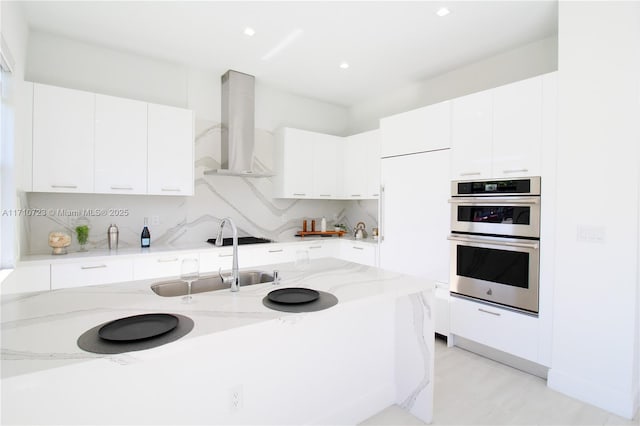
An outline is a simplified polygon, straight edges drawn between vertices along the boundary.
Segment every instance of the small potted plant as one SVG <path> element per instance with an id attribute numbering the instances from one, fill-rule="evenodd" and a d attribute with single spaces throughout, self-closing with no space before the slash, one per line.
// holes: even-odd
<path id="1" fill-rule="evenodd" d="M 340 224 L 334 224 L 334 231 L 338 232 L 343 231 L 341 232 L 346 232 L 347 230 L 347 228 L 345 224 L 338 223 Z"/>
<path id="2" fill-rule="evenodd" d="M 77 221 L 75 229 L 76 234 L 78 242 L 80 245 L 80 251 L 87 251 L 86 246 L 88 241 L 89 231 L 89 223 L 86 218 L 82 218 Z"/>

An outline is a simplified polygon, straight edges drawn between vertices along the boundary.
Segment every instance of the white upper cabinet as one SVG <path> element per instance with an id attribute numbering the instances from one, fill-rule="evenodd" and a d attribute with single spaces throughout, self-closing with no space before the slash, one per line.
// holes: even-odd
<path id="1" fill-rule="evenodd" d="M 380 139 L 380 130 L 365 132 L 367 142 L 365 150 L 361 155 L 363 156 L 366 166 L 367 186 L 366 192 L 367 198 L 379 198 L 380 194 L 381 176 Z"/>
<path id="2" fill-rule="evenodd" d="M 379 197 L 379 134 L 377 130 L 347 137 L 341 137 L 290 128 L 282 128 L 277 131 L 274 155 L 275 174 L 274 183 L 274 198 L 348 199 L 369 199 Z"/>
<path id="3" fill-rule="evenodd" d="M 94 186 L 93 160 L 94 154 L 94 113 L 95 95 L 91 93 L 39 84 L 34 84 L 33 123 L 33 190 L 37 192 L 75 192 L 88 193 L 93 192 Z"/>
<path id="4" fill-rule="evenodd" d="M 275 171 L 274 184 L 274 197 L 281 198 L 312 198 L 313 188 L 313 149 L 315 137 L 315 133 L 303 130 L 288 128 L 282 128 L 277 131 L 274 154 L 274 167 Z"/>
<path id="5" fill-rule="evenodd" d="M 34 83 L 32 151 L 33 160 L 32 167 L 33 182 L 32 191 L 37 192 L 64 192 L 175 195 L 193 195 L 194 179 L 193 113 L 189 110 L 40 84 Z"/>
<path id="6" fill-rule="evenodd" d="M 543 82 L 542 77 L 537 77 L 493 89 L 493 177 L 540 176 L 541 147 L 542 137 L 542 104 Z"/>
<path id="7" fill-rule="evenodd" d="M 452 100 L 452 179 L 501 178 L 529 176 L 539 176 L 541 172 L 542 141 L 544 128 L 543 117 L 553 117 L 543 110 L 545 86 L 552 83 L 551 73 Z"/>
<path id="8" fill-rule="evenodd" d="M 95 193 L 132 194 L 145 194 L 147 190 L 147 104 L 143 102 L 96 94 L 95 119 Z"/>
<path id="9" fill-rule="evenodd" d="M 368 190 L 367 163 L 368 141 L 368 133 L 362 133 L 346 138 L 344 146 L 344 194 L 345 198 L 361 199 L 366 198 Z"/>
<path id="10" fill-rule="evenodd" d="M 192 111 L 174 107 L 152 104 L 148 104 L 148 193 L 160 195 L 193 195 L 194 181 L 194 152 L 193 115 Z"/>
<path id="11" fill-rule="evenodd" d="M 313 186 L 312 197 L 322 199 L 333 199 L 342 197 L 342 162 L 340 153 L 342 138 L 330 135 L 315 133 L 313 140 Z"/>
<path id="12" fill-rule="evenodd" d="M 380 183 L 380 134 L 379 130 L 374 130 L 346 137 L 344 143 L 344 163 L 343 167 L 344 175 L 344 190 L 343 194 L 345 199 L 374 199 L 379 197 Z"/>
<path id="13" fill-rule="evenodd" d="M 450 137 L 451 101 L 446 101 L 385 118 L 380 120 L 380 128 L 382 136 L 381 157 L 385 157 L 450 148 Z"/>
<path id="14" fill-rule="evenodd" d="M 457 179 L 464 179 L 489 178 L 491 174 L 492 150 L 492 91 L 484 91 L 452 100 L 452 124 L 451 128 L 452 136 L 452 178 Z"/>

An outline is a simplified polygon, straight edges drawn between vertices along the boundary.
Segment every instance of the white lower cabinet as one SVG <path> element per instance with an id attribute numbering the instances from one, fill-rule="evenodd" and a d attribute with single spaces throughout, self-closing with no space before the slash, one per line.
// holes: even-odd
<path id="1" fill-rule="evenodd" d="M 351 262 L 358 263 L 369 266 L 377 266 L 377 245 L 369 243 L 365 243 L 357 241 L 347 240 L 343 240 L 340 247 L 339 256 L 343 260 Z"/>
<path id="2" fill-rule="evenodd" d="M 255 266 L 289 262 L 294 260 L 294 251 L 291 246 L 276 244 L 265 244 L 263 245 L 256 245 L 247 250 L 244 258 L 240 263 L 240 267 L 251 267 Z"/>
<path id="3" fill-rule="evenodd" d="M 190 253 L 188 254 L 176 254 L 154 255 L 147 255 L 134 259 L 133 268 L 133 279 L 136 280 L 167 277 L 176 277 L 180 275 L 181 263 L 183 259 L 190 258 L 194 258 L 199 259 L 199 253 Z"/>
<path id="4" fill-rule="evenodd" d="M 531 316 L 456 297 L 451 297 L 450 328 L 450 333 L 530 361 L 538 362 L 538 319 Z"/>
<path id="5" fill-rule="evenodd" d="M 81 261 L 72 263 L 56 264 L 51 264 L 51 290 L 73 287 L 78 287 L 128 281 L 133 280 L 133 261 L 130 259 L 120 259 L 116 260 L 99 260 Z"/>
<path id="6" fill-rule="evenodd" d="M 232 268 L 233 251 L 231 247 L 227 246 L 215 251 L 211 251 L 201 252 L 199 256 L 200 258 L 200 274 L 206 274 L 217 272 L 220 270 L 228 270 Z M 241 267 L 249 266 L 245 262 L 245 254 L 239 246 L 238 252 L 238 256 Z"/>
<path id="7" fill-rule="evenodd" d="M 339 257 L 339 246 L 338 242 L 331 241 L 322 242 L 324 241 L 312 241 L 314 242 L 305 243 L 297 247 L 296 248 L 296 252 L 301 250 L 303 251 L 307 251 L 310 259 L 316 259 L 330 257 Z"/>

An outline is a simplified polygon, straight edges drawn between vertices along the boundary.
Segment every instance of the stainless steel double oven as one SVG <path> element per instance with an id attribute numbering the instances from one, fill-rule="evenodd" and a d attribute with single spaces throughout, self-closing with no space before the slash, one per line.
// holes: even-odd
<path id="1" fill-rule="evenodd" d="M 481 181 L 452 181 L 451 206 L 451 233 L 449 237 L 451 244 L 451 295 L 466 297 L 537 315 L 539 294 L 540 232 L 540 176 L 515 179 L 497 179 Z"/>

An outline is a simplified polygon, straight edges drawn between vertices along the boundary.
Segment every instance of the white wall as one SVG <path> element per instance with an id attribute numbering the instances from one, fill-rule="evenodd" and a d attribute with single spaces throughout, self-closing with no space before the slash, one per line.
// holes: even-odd
<path id="1" fill-rule="evenodd" d="M 137 55 L 41 32 L 32 32 L 29 41 L 26 76 L 27 80 L 88 91 L 193 109 L 197 119 L 220 122 L 221 94 L 220 77 L 227 69 L 215 70 L 191 69 L 178 64 Z M 344 107 L 290 94 L 264 85 L 258 80 L 256 84 L 256 128 L 273 131 L 280 126 L 287 126 L 339 135 L 346 134 L 348 116 Z"/>
<path id="2" fill-rule="evenodd" d="M 631 419 L 638 407 L 638 270 L 639 230 L 638 226 L 640 173 L 639 162 L 640 130 L 638 124 L 640 113 L 640 2 L 559 2 L 559 126 L 557 196 L 557 249 L 552 366 L 548 381 L 549 387 Z"/>
<path id="3" fill-rule="evenodd" d="M 431 104 L 546 73 L 557 70 L 557 36 L 549 37 L 456 69 L 433 78 L 415 83 L 389 93 L 378 94 L 349 108 L 349 133 L 353 134 L 379 127 L 378 119 Z"/>
<path id="4" fill-rule="evenodd" d="M 20 194 L 15 191 L 23 185 L 22 165 L 25 157 L 30 156 L 30 151 L 24 149 L 24 141 L 27 137 L 24 132 L 26 127 L 21 120 L 25 118 L 23 114 L 19 114 L 23 110 L 26 98 L 25 93 L 24 74 L 28 37 L 28 28 L 20 6 L 15 2 L 1 2 L 0 6 L 1 10 L 1 32 L 14 61 L 12 73 L 3 73 L 2 80 L 1 137 L 2 141 L 0 158 L 2 167 L 1 178 L 2 196 L 0 203 L 3 212 L 15 210 L 22 207 Z M 0 268 L 9 268 L 13 266 L 20 249 L 21 235 L 20 231 L 22 219 L 13 215 L 3 215 L 1 219 L 0 250 Z"/>

